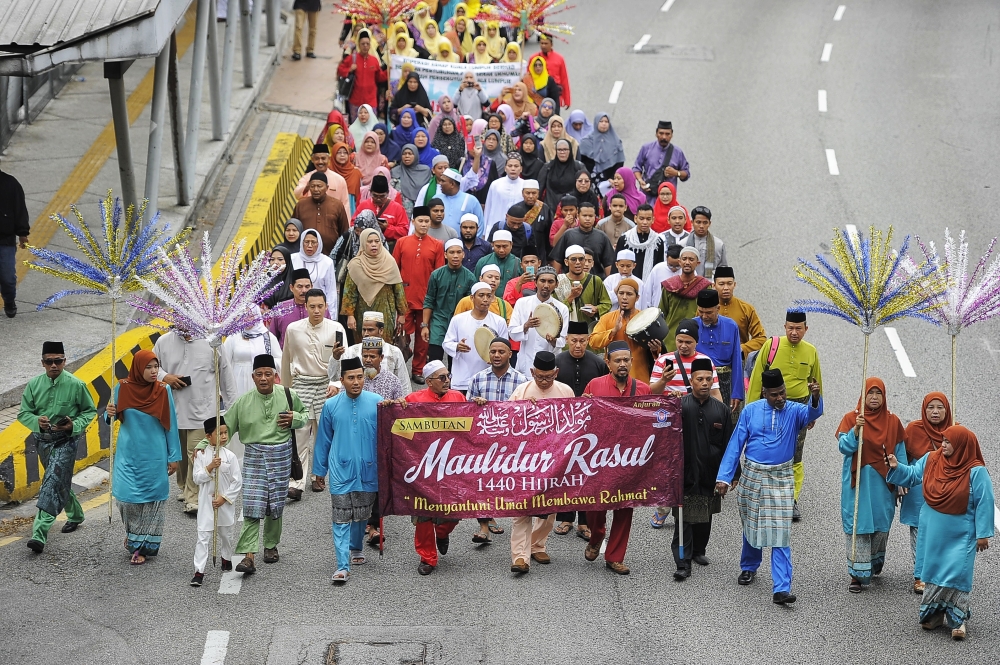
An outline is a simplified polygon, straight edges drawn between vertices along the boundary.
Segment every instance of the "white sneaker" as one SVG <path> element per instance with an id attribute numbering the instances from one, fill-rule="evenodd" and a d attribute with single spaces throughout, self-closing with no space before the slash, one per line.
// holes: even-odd
<path id="1" fill-rule="evenodd" d="M 960 641 L 965 639 L 967 635 L 966 626 L 964 622 L 959 626 L 952 630 L 952 638 L 957 641 Z"/>

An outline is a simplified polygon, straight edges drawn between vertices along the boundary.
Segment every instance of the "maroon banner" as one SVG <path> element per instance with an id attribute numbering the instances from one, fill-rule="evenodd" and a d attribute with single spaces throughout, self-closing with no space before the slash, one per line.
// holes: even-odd
<path id="1" fill-rule="evenodd" d="M 379 409 L 378 444 L 379 500 L 383 515 L 414 515 L 456 519 L 489 516 L 524 516 L 583 510 L 601 511 L 625 507 L 679 505 L 683 495 L 683 451 L 679 399 L 669 394 L 617 398 L 573 398 L 491 403 L 481 407 L 473 403 L 391 405 Z"/>

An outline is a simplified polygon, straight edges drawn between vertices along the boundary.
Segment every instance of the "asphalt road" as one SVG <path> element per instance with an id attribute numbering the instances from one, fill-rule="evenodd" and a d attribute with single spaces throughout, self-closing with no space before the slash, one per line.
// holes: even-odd
<path id="1" fill-rule="evenodd" d="M 1000 561 L 994 549 L 978 557 L 968 642 L 955 644 L 944 632 L 924 633 L 917 624 L 918 597 L 908 592 L 913 574 L 906 528 L 893 528 L 884 574 L 862 595 L 849 595 L 839 502 L 842 461 L 832 434 L 842 414 L 853 408 L 861 387 L 862 335 L 846 324 L 814 314 L 807 338 L 820 348 L 827 413 L 807 438 L 804 518 L 793 534 L 794 589 L 800 601 L 791 608 L 772 605 L 767 561 L 753 587 L 738 587 L 740 523 L 731 498 L 716 522 L 708 553 L 711 563 L 680 585 L 670 579 L 669 528 L 656 532 L 647 527 L 650 509 L 637 510 L 627 560 L 633 575 L 621 578 L 582 558 L 584 542 L 572 536 L 550 537 L 552 563 L 515 580 L 509 572 L 508 536 L 481 550 L 468 543 L 474 527 L 463 522 L 435 575 L 418 577 L 409 520 L 389 519 L 387 556 L 359 568 L 344 589 L 329 586 L 334 567 L 327 496 L 310 494 L 286 513 L 281 563 L 264 567 L 234 595 L 220 595 L 215 571 L 201 590 L 188 588 L 196 527 L 172 500 L 163 554 L 148 566 L 128 567 L 119 523 L 109 527 L 100 510 L 73 536 L 54 534 L 44 555 L 31 557 L 21 542 L 0 547 L 0 655 L 4 662 L 193 663 L 203 656 L 208 631 L 228 631 L 227 663 L 321 662 L 327 644 L 340 643 L 340 662 L 527 663 L 810 662 L 993 662 L 1000 651 Z M 769 333 L 777 333 L 790 300 L 813 295 L 791 272 L 796 259 L 827 250 L 834 226 L 887 226 L 942 243 L 945 226 L 968 231 L 975 253 L 997 232 L 997 117 L 1000 11 L 993 2 L 855 1 L 836 22 L 837 2 L 719 0 L 662 2 L 584 0 L 564 15 L 577 31 L 570 44 L 557 46 L 570 64 L 575 109 L 610 111 L 631 163 L 641 142 L 651 139 L 657 119 L 673 120 L 676 141 L 691 161 L 693 177 L 679 189 L 684 206 L 709 205 L 739 280 L 738 295 L 755 304 Z M 927 323 L 906 321 L 896 329 L 916 377 L 906 377 L 884 331 L 873 334 L 869 372 L 886 380 L 889 406 L 906 421 L 916 417 L 925 392 L 950 389 L 950 339 Z M 958 418 L 978 433 L 989 468 L 1000 465 L 992 392 L 1000 347 L 994 322 L 969 329 L 960 338 Z M 830 175 L 825 150 L 834 150 L 841 175 Z M 659 53 L 634 52 L 632 46 L 649 33 L 648 48 Z M 618 80 L 624 82 L 616 105 L 608 97 Z M 818 108 L 818 90 L 827 91 L 827 112 Z"/>

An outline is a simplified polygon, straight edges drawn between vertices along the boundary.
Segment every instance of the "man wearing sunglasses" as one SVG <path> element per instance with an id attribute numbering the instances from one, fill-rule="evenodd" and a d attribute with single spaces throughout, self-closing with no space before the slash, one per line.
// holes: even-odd
<path id="1" fill-rule="evenodd" d="M 78 438 L 96 416 L 97 410 L 85 383 L 64 370 L 66 361 L 62 342 L 43 342 L 42 363 L 44 373 L 28 382 L 22 395 L 18 421 L 33 432 L 39 459 L 45 469 L 37 501 L 38 510 L 34 522 L 32 537 L 26 544 L 34 553 L 41 553 L 47 541 L 47 534 L 59 513 L 66 509 L 67 521 L 61 530 L 64 534 L 72 532 L 84 521 L 84 512 L 71 488 Z"/>

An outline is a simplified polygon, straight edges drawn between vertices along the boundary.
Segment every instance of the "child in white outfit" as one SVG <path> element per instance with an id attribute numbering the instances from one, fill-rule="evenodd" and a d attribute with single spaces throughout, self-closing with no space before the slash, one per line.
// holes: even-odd
<path id="1" fill-rule="evenodd" d="M 242 477 L 238 458 L 225 445 L 228 440 L 228 429 L 222 417 L 216 431 L 216 418 L 210 418 L 203 423 L 206 436 L 198 445 L 194 457 L 192 474 L 194 482 L 199 485 L 199 499 L 197 520 L 198 538 L 194 554 L 195 575 L 190 582 L 191 586 L 201 586 L 211 547 L 215 509 L 218 508 L 218 544 L 222 559 L 222 571 L 231 571 L 235 543 L 233 526 L 236 520 L 236 502 L 242 489 Z M 219 494 L 216 498 L 215 472 L 218 468 Z M 216 446 L 218 446 L 218 457 L 216 457 Z"/>

